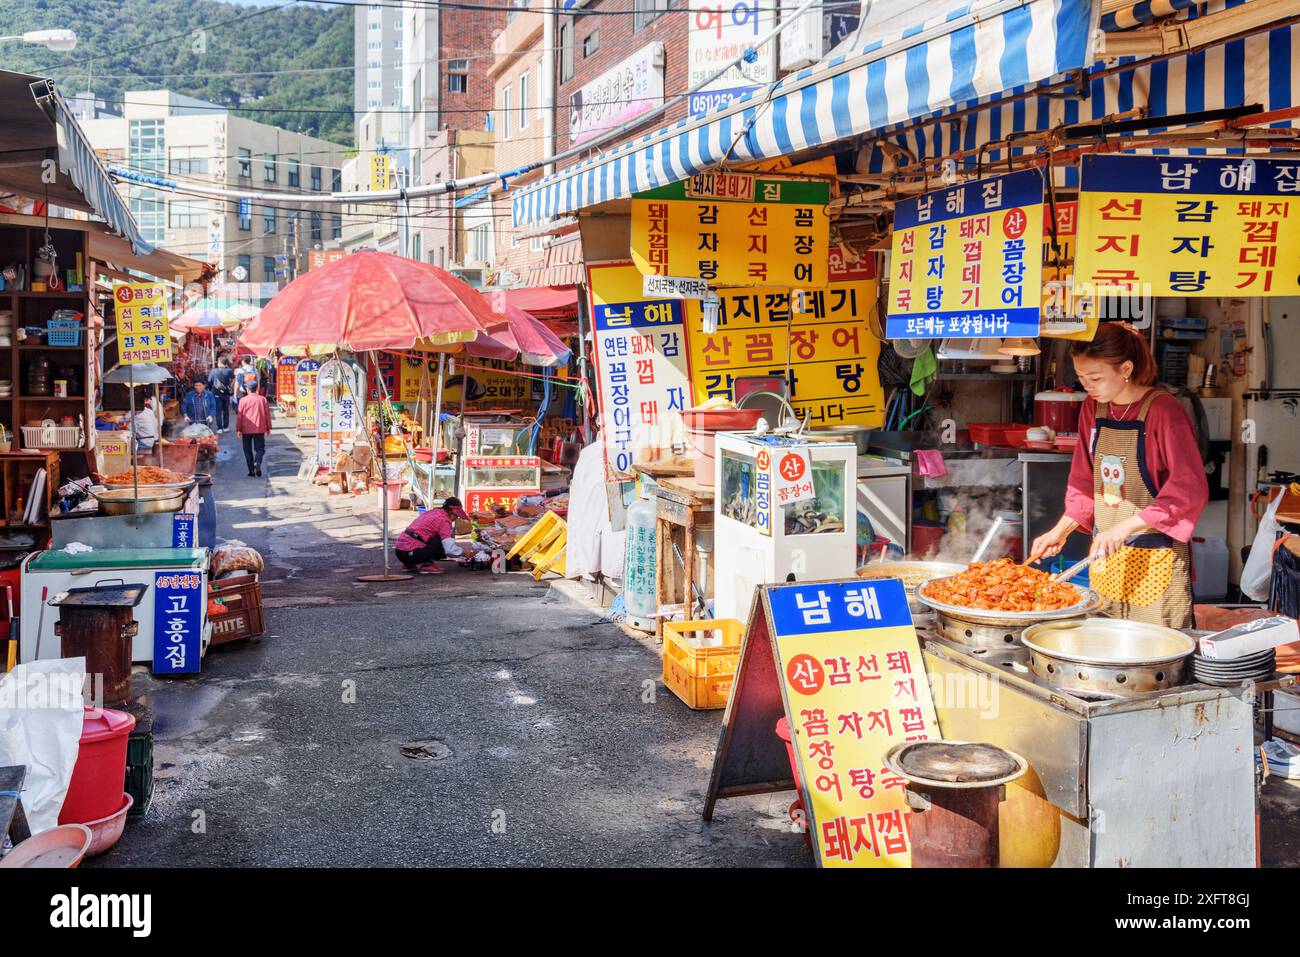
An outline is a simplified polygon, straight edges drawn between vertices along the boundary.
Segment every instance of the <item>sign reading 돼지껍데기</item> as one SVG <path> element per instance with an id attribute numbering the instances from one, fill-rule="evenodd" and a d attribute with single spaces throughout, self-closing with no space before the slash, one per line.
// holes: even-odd
<path id="1" fill-rule="evenodd" d="M 716 285 L 754 286 L 769 285 L 810 288 L 825 286 L 828 280 L 830 185 L 823 181 L 715 171 L 636 195 L 632 200 L 631 257 L 639 270 L 648 275 L 700 278 Z"/>
<path id="2" fill-rule="evenodd" d="M 685 304 L 695 405 L 717 396 L 734 397 L 735 378 L 745 376 L 785 376 L 788 352 L 790 377 L 787 389 L 792 407 L 816 426 L 854 424 L 873 428 L 883 424 L 883 393 L 877 367 L 880 344 L 870 325 L 876 309 L 877 287 L 871 259 L 858 268 L 842 266 L 831 270 L 832 281 L 824 287 L 805 291 L 802 295 L 780 288 L 719 289 L 718 330 L 710 336 L 702 332 L 702 308 L 698 302 Z M 864 277 L 835 281 L 836 275 Z"/>
<path id="3" fill-rule="evenodd" d="M 1300 294 L 1300 161 L 1234 157 L 1086 156 L 1082 159 L 1078 243 L 1074 273 L 1075 292 L 1088 289 L 1138 293 L 1159 297 L 1294 296 Z"/>
<path id="4" fill-rule="evenodd" d="M 172 348 L 167 315 L 167 287 L 160 283 L 117 283 L 114 287 L 115 314 L 117 326 L 119 362 L 125 365 L 147 363 L 167 363 L 172 361 Z"/>
<path id="5" fill-rule="evenodd" d="M 775 16 L 775 0 L 690 0 L 688 34 L 688 88 L 693 90 L 727 64 L 737 60 L 759 37 L 769 31 Z M 730 104 L 733 99 L 759 86 L 765 86 L 776 80 L 775 43 L 769 42 L 756 49 L 754 61 L 743 65 L 743 69 L 735 66 L 690 96 L 687 111 L 693 114 L 703 113 Z"/>
<path id="6" fill-rule="evenodd" d="M 1042 303 L 1043 177 L 1036 169 L 958 185 L 897 203 L 895 210 L 886 334 L 888 338 L 940 338 L 1033 337 L 1038 334 Z"/>
<path id="7" fill-rule="evenodd" d="M 673 426 L 672 415 L 687 409 L 690 371 L 681 300 L 643 300 L 641 272 L 628 262 L 588 266 L 588 293 L 594 333 L 594 349 L 608 480 L 627 477 L 641 450 L 665 448 L 672 443 Z"/>
<path id="8" fill-rule="evenodd" d="M 903 780 L 885 767 L 883 756 L 894 744 L 940 736 L 920 649 L 901 581 L 887 580 L 767 586 L 776 666 L 799 769 L 800 787 L 819 862 L 826 867 L 885 867 L 910 865 L 910 834 Z"/>

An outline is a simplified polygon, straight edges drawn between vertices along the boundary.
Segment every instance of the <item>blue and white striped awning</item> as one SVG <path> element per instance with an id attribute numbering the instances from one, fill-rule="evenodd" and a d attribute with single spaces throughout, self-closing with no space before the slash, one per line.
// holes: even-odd
<path id="1" fill-rule="evenodd" d="M 64 99 L 49 81 L 49 93 L 55 104 L 60 171 L 66 173 L 94 210 L 116 234 L 127 240 L 137 255 L 147 255 L 155 248 L 144 239 L 125 201 L 115 188 L 98 156 L 91 147 L 85 135 Z"/>
<path id="2" fill-rule="evenodd" d="M 1230 41 L 1199 51 L 1149 62 L 1127 57 L 1114 64 L 1094 64 L 1084 97 L 1036 95 L 1031 87 L 1012 89 L 988 102 L 959 104 L 919 121 L 885 129 L 881 138 L 891 149 L 878 147 L 869 153 L 865 172 L 897 171 L 901 156 L 909 163 L 932 161 L 997 143 L 978 158 L 968 156 L 965 165 L 992 164 L 1028 151 L 1006 145 L 1007 138 L 1077 124 L 1085 124 L 1137 110 L 1158 117 L 1259 105 L 1266 113 L 1300 106 L 1300 74 L 1292 52 L 1300 49 L 1300 26 L 1289 25 Z M 1236 7 L 1251 0 L 1212 0 L 1177 14 L 1192 20 Z M 1058 170 L 1058 186 L 1077 186 L 1077 166 L 1070 165 Z M 1226 145 L 1222 150 L 1196 147 L 1180 151 L 1191 155 L 1236 152 Z M 1169 5 L 1181 6 L 1181 0 L 1151 0 Z M 1159 155 L 1171 151 L 1163 147 L 1144 151 Z M 1281 121 L 1274 126 L 1296 126 L 1296 121 Z"/>
<path id="3" fill-rule="evenodd" d="M 684 179 L 726 160 L 744 162 L 783 156 L 931 114 L 955 104 L 999 95 L 1009 89 L 1025 86 L 1092 64 L 1091 45 L 1098 18 L 1094 0 L 975 0 L 939 18 L 929 20 L 896 34 L 875 39 L 855 53 L 837 56 L 744 96 L 713 112 L 685 119 L 628 142 L 611 151 L 565 169 L 519 192 L 512 204 L 515 225 L 521 226 Z"/>

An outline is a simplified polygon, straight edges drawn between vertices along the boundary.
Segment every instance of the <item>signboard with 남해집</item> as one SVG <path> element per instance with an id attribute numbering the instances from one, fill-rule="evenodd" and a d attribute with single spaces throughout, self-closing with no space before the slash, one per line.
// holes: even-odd
<path id="1" fill-rule="evenodd" d="M 974 181 L 899 202 L 895 209 L 886 333 L 888 338 L 941 338 L 1032 337 L 1038 334 L 1042 303 L 1043 175 L 1036 169 Z"/>
<path id="2" fill-rule="evenodd" d="M 1075 292 L 1090 289 L 1180 297 L 1294 296 L 1300 294 L 1300 160 L 1260 159 L 1249 157 L 1086 156 L 1082 158 L 1078 245 L 1074 273 Z"/>

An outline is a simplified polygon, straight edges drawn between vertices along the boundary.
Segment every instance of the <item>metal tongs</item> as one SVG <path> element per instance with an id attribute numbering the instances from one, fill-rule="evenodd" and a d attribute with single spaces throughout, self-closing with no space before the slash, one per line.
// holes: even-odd
<path id="1" fill-rule="evenodd" d="M 1053 575 L 1050 580 L 1054 583 L 1071 580 L 1078 573 L 1092 564 L 1096 555 L 1090 552 L 1088 556 L 1065 569 L 1065 570 Z M 1137 540 L 1137 536 L 1134 536 L 1124 542 L 1121 547 L 1126 547 L 1131 545 Z"/>

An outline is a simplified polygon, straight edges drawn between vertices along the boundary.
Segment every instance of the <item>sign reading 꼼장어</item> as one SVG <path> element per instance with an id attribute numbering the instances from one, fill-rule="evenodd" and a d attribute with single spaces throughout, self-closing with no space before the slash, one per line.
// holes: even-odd
<path id="1" fill-rule="evenodd" d="M 772 285 L 808 288 L 824 286 L 828 280 L 829 220 L 827 212 L 831 186 L 823 181 L 733 173 L 708 173 L 637 195 L 632 201 L 631 247 L 633 261 L 643 274 L 700 278 L 714 284 L 743 286 Z"/>
<path id="2" fill-rule="evenodd" d="M 644 300 L 641 273 L 632 264 L 614 263 L 588 266 L 588 290 L 595 341 L 595 356 L 608 479 L 627 478 L 640 450 L 667 447 L 672 441 L 671 413 L 680 413 L 688 407 L 689 371 L 682 300 Z"/>
<path id="3" fill-rule="evenodd" d="M 167 287 L 160 283 L 117 283 L 114 287 L 115 314 L 117 326 L 119 362 L 125 365 L 148 363 L 167 363 L 172 361 L 172 348 L 167 315 Z"/>
<path id="4" fill-rule="evenodd" d="M 297 433 L 308 435 L 315 434 L 316 429 L 317 399 L 317 378 L 321 363 L 309 358 L 299 360 L 295 368 Z"/>
<path id="5" fill-rule="evenodd" d="M 1110 290 L 1154 296 L 1296 296 L 1300 290 L 1300 160 L 1278 160 L 1235 157 L 1084 156 L 1081 165 L 1078 250 L 1074 272 L 1075 291 Z"/>
<path id="6" fill-rule="evenodd" d="M 904 781 L 885 767 L 883 756 L 895 743 L 938 737 L 939 727 L 902 582 L 887 580 L 768 586 L 763 590 L 770 609 L 775 662 L 799 768 L 800 787 L 819 862 L 828 867 L 910 866 L 909 812 L 904 801 Z"/>
<path id="7" fill-rule="evenodd" d="M 967 183 L 899 202 L 895 210 L 886 334 L 888 338 L 931 338 L 1032 337 L 1038 334 L 1042 302 L 1043 177 L 1039 170 L 1030 170 Z"/>

